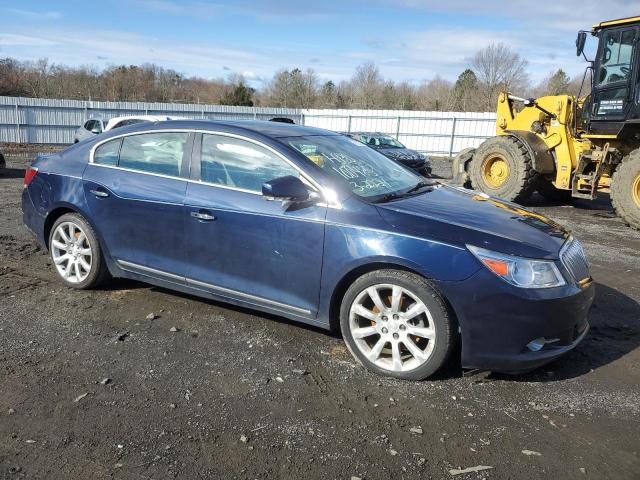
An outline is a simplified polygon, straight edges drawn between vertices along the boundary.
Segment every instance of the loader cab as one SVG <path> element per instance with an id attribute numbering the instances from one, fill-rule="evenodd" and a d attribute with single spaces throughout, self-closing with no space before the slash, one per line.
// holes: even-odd
<path id="1" fill-rule="evenodd" d="M 592 134 L 611 135 L 621 135 L 623 129 L 637 132 L 640 127 L 640 51 L 638 47 L 640 39 L 640 16 L 627 19 L 605 22 L 596 25 L 591 33 L 599 39 L 597 51 L 593 64 L 593 70 L 591 94 L 586 103 L 584 112 L 588 126 L 587 131 Z M 579 34 L 577 42 L 578 54 L 582 54 L 580 42 L 584 47 L 584 41 Z M 638 123 L 627 127 L 627 122 Z"/>

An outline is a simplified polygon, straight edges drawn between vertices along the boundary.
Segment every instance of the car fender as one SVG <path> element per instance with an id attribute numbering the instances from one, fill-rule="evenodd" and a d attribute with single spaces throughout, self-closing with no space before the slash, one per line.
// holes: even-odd
<path id="1" fill-rule="evenodd" d="M 457 246 L 381 229 L 329 223 L 326 228 L 325 237 L 325 252 L 333 252 L 330 256 L 326 255 L 323 264 L 320 298 L 319 319 L 329 324 L 336 291 L 346 288 L 357 276 L 373 269 L 390 268 L 398 268 L 412 271 L 428 279 L 440 281 L 461 281 L 473 275 L 480 267 L 478 263 L 466 249 Z"/>

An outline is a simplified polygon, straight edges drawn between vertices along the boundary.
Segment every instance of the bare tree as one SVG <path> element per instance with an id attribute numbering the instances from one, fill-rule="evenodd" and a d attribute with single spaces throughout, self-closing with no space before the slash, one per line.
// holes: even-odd
<path id="1" fill-rule="evenodd" d="M 448 111 L 452 109 L 452 87 L 451 83 L 437 76 L 435 78 L 421 85 L 418 92 L 418 104 L 420 109 L 435 111 Z"/>
<path id="2" fill-rule="evenodd" d="M 382 92 L 384 84 L 382 77 L 378 69 L 373 62 L 367 62 L 357 67 L 351 82 L 353 90 L 354 103 L 353 107 L 364 109 L 380 107 Z"/>
<path id="3" fill-rule="evenodd" d="M 495 109 L 498 93 L 503 90 L 520 93 L 528 87 L 529 81 L 527 70 L 528 62 L 506 45 L 502 43 L 493 43 L 476 53 L 471 62 L 471 66 L 480 82 L 480 90 L 482 97 L 483 108 L 489 110 Z"/>

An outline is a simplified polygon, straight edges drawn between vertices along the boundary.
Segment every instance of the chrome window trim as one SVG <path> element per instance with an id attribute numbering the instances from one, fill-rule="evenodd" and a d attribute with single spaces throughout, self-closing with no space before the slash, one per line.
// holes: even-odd
<path id="1" fill-rule="evenodd" d="M 90 162 L 89 164 L 97 167 L 113 169 L 138 174 L 154 176 L 168 179 L 177 180 L 188 182 L 189 179 L 182 177 L 173 176 L 138 170 L 132 169 L 111 165 Z"/>
<path id="2" fill-rule="evenodd" d="M 243 292 L 196 280 L 131 262 L 119 259 L 116 261 L 123 269 L 132 273 L 143 274 L 150 274 L 178 281 L 183 282 L 188 286 L 204 288 L 214 292 L 224 293 L 236 296 L 241 301 L 242 298 L 265 306 L 273 306 L 279 308 L 288 310 L 310 316 L 312 311 L 305 309 Z M 135 271 L 137 268 L 140 272 Z"/>
<path id="3" fill-rule="evenodd" d="M 135 135 L 139 135 L 157 133 L 197 133 L 222 136 L 239 139 L 256 145 L 266 149 L 280 158 L 292 167 L 320 193 L 326 198 L 324 194 L 324 188 L 299 167 L 282 154 L 271 147 L 257 140 L 240 135 L 232 133 L 199 129 L 185 129 L 175 128 L 173 129 L 167 129 L 147 130 L 136 132 L 120 134 L 100 141 L 91 148 L 89 155 L 89 165 L 92 165 L 146 175 L 150 175 L 164 178 L 182 180 L 190 183 L 194 183 L 236 191 L 258 195 L 262 195 L 261 192 L 245 189 L 195 180 L 178 176 L 173 176 L 125 168 L 119 166 L 107 165 L 93 162 L 96 149 L 104 144 L 117 139 Z M 340 203 L 327 201 L 326 204 L 332 208 L 341 208 Z"/>

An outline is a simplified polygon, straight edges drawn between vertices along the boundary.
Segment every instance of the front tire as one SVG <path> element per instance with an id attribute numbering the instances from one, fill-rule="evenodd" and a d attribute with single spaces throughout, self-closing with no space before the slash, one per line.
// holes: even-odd
<path id="1" fill-rule="evenodd" d="M 636 149 L 629 154 L 617 168 L 612 177 L 611 192 L 611 198 L 613 206 L 617 214 L 632 228 L 640 230 L 640 149 Z"/>
<path id="2" fill-rule="evenodd" d="M 356 280 L 347 291 L 341 305 L 340 319 L 343 338 L 352 355 L 365 367 L 378 374 L 409 380 L 421 380 L 430 376 L 443 366 L 456 343 L 453 318 L 439 292 L 425 279 L 413 273 L 396 270 L 380 270 L 365 274 Z"/>
<path id="3" fill-rule="evenodd" d="M 469 172 L 472 188 L 493 196 L 499 197 L 509 201 L 521 202 L 527 199 L 536 188 L 537 172 L 533 169 L 532 160 L 525 144 L 520 140 L 512 136 L 496 136 L 488 139 L 479 146 L 474 154 L 469 167 Z"/>
<path id="4" fill-rule="evenodd" d="M 63 215 L 55 221 L 49 236 L 49 249 L 52 262 L 59 276 L 67 286 L 78 289 L 88 289 L 97 287 L 108 278 L 108 272 L 100 246 L 94 231 L 84 217 L 76 213 L 69 213 Z"/>

